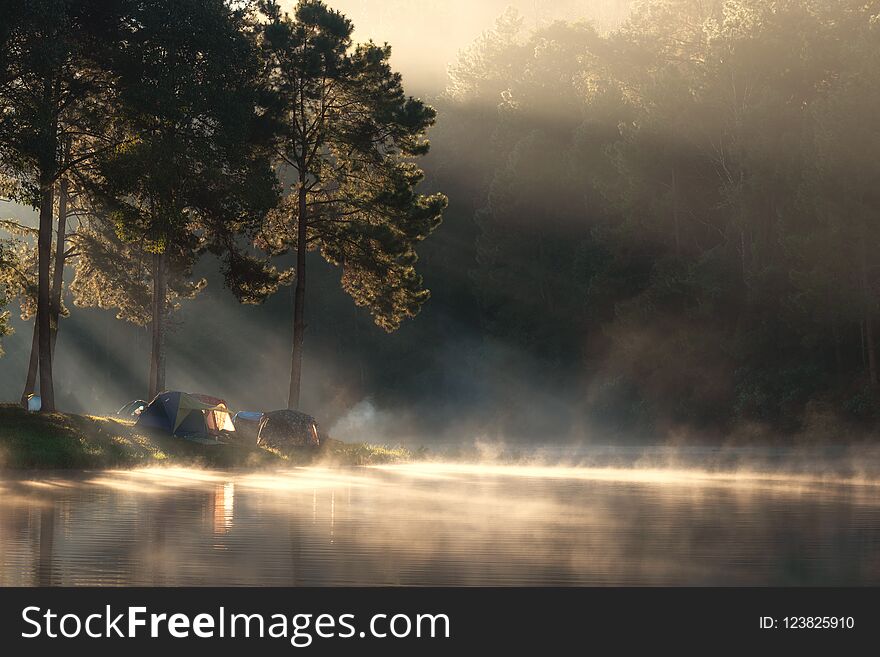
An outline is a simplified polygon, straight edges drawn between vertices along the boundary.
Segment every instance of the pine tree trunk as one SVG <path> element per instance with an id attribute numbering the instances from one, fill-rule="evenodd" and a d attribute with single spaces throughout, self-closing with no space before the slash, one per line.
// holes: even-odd
<path id="1" fill-rule="evenodd" d="M 158 339 L 157 372 L 156 382 L 157 388 L 157 394 L 163 392 L 166 388 L 166 348 L 167 304 L 167 259 L 166 254 L 164 251 L 159 257 L 159 265 L 158 316 L 159 320 L 158 325 Z"/>
<path id="2" fill-rule="evenodd" d="M 297 247 L 296 280 L 294 296 L 293 340 L 291 366 L 291 372 L 288 405 L 288 409 L 298 409 L 300 398 L 304 332 L 306 327 L 304 321 L 305 277 L 305 267 L 307 232 L 307 216 L 306 190 L 301 181 L 298 192 L 299 198 L 299 205 L 297 231 Z"/>
<path id="3" fill-rule="evenodd" d="M 153 254 L 153 270 L 152 321 L 151 325 L 152 335 L 150 367 L 149 396 L 151 400 L 165 389 L 165 338 L 166 288 L 165 253 Z"/>
<path id="4" fill-rule="evenodd" d="M 156 343 L 158 315 L 157 308 L 157 295 L 158 289 L 157 285 L 158 271 L 158 254 L 152 254 L 152 275 L 153 283 L 151 293 L 151 317 L 150 332 L 151 340 L 150 367 L 148 383 L 148 394 L 147 398 L 150 402 L 157 394 L 157 387 L 156 380 L 157 372 Z"/>
<path id="5" fill-rule="evenodd" d="M 44 164 L 41 173 L 41 197 L 39 219 L 38 252 L 38 306 L 37 310 L 40 394 L 42 402 L 41 410 L 45 412 L 54 412 L 55 404 L 52 371 L 51 341 L 50 292 L 50 272 L 53 226 L 54 185 L 49 167 Z"/>
<path id="6" fill-rule="evenodd" d="M 21 398 L 21 403 L 23 407 L 27 407 L 27 400 L 28 396 L 34 393 L 35 389 L 38 369 L 39 347 L 38 337 L 39 333 L 39 325 L 35 318 L 34 327 L 32 333 L 32 341 L 26 383 Z"/>
<path id="7" fill-rule="evenodd" d="M 51 328 L 51 355 L 54 360 L 60 316 L 65 258 L 66 224 L 69 186 L 69 182 L 65 176 L 61 181 L 59 187 L 59 202 L 58 223 L 56 241 L 55 261 L 50 306 Z"/>

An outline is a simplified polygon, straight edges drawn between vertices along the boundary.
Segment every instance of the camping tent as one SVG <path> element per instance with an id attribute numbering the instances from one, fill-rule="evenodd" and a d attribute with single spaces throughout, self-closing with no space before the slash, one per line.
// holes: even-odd
<path id="1" fill-rule="evenodd" d="M 138 399 L 130 402 L 126 404 L 118 410 L 117 409 L 116 415 L 124 417 L 137 417 L 146 408 L 148 404 L 146 401 Z"/>
<path id="2" fill-rule="evenodd" d="M 264 415 L 262 412 L 240 411 L 233 416 L 232 421 L 238 435 L 239 439 L 249 439 L 255 441 L 258 439 L 259 432 L 264 420 Z"/>
<path id="3" fill-rule="evenodd" d="M 225 401 L 211 396 L 174 391 L 159 393 L 139 415 L 136 427 L 159 429 L 173 435 L 184 436 L 216 434 L 235 431 Z"/>
<path id="4" fill-rule="evenodd" d="M 265 414 L 262 422 L 257 440 L 259 445 L 278 448 L 297 447 L 316 447 L 320 445 L 317 423 L 314 417 L 298 411 L 290 410 L 277 410 Z"/>

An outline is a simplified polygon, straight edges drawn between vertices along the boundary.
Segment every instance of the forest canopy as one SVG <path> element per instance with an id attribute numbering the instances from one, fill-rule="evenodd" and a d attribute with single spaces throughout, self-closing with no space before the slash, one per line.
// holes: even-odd
<path id="1" fill-rule="evenodd" d="M 877 248 L 880 237 L 880 198 L 877 194 L 880 90 L 880 4 L 839 0 L 656 0 L 639 3 L 620 28 L 603 34 L 587 23 L 558 23 L 530 32 L 515 12 L 508 12 L 450 67 L 449 88 L 439 110 L 444 119 L 435 138 L 443 172 L 466 169 L 466 189 L 438 177 L 457 210 L 473 217 L 474 246 L 470 285 L 478 303 L 481 331 L 538 359 L 529 369 L 561 390 L 573 388 L 580 411 L 567 421 L 614 431 L 649 435 L 687 428 L 729 429 L 743 422 L 758 422 L 785 429 L 800 429 L 807 413 L 829 412 L 864 421 L 877 419 Z"/>

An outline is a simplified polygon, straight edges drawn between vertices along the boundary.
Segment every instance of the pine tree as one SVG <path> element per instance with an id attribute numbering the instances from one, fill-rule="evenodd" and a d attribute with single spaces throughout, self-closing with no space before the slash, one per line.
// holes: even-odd
<path id="1" fill-rule="evenodd" d="M 8 292 L 7 287 L 4 281 L 0 278 L 0 338 L 11 334 L 12 330 L 8 323 L 9 312 L 6 308 L 8 301 Z M 8 245 L 5 240 L 0 240 L 0 276 L 10 268 L 7 252 Z M 2 341 L 0 341 L 0 358 L 4 353 L 2 346 Z"/>
<path id="2" fill-rule="evenodd" d="M 266 211 L 277 203 L 276 180 L 262 146 L 268 134 L 258 113 L 258 58 L 248 31 L 251 17 L 247 4 L 213 0 L 170 0 L 133 5 L 131 18 L 132 31 L 113 54 L 112 69 L 116 77 L 117 102 L 113 130 L 122 136 L 121 147 L 103 152 L 83 178 L 98 216 L 111 221 L 119 241 L 115 243 L 105 228 L 96 229 L 85 268 L 89 270 L 109 264 L 105 252 L 112 246 L 131 259 L 140 251 L 149 254 L 149 263 L 141 262 L 135 281 L 150 281 L 149 313 L 145 314 L 139 293 L 120 280 L 114 287 L 112 302 L 78 275 L 77 287 L 80 303 L 114 304 L 123 316 L 150 318 L 152 335 L 149 393 L 151 397 L 165 388 L 165 342 L 170 299 L 190 296 L 201 287 L 196 283 L 170 285 L 172 278 L 185 279 L 196 259 L 208 250 L 221 257 L 226 282 L 243 301 L 258 301 L 282 281 L 282 277 L 244 247 L 249 231 L 252 238 Z M 133 253 L 123 244 L 138 244 Z"/>
<path id="3" fill-rule="evenodd" d="M 39 230 L 12 219 L 0 220 L 0 228 L 13 237 L 7 240 L 4 266 L 0 268 L 0 284 L 5 288 L 7 300 L 17 299 L 20 307 L 20 318 L 25 321 L 35 318 L 38 305 L 39 255 L 37 246 Z M 56 247 L 51 256 L 52 286 L 50 292 L 51 355 L 54 363 L 55 350 L 60 318 L 70 314 L 63 301 L 63 269 L 72 251 L 68 244 L 73 235 L 66 229 L 67 218 L 71 213 L 67 205 L 69 187 L 65 184 L 59 197 L 58 227 L 55 233 Z M 31 394 L 35 392 L 39 362 L 38 323 L 34 322 L 26 380 L 20 400 L 23 406 Z"/>
<path id="4" fill-rule="evenodd" d="M 42 409 L 51 413 L 55 408 L 51 353 L 53 301 L 50 274 L 52 256 L 53 214 L 56 184 L 75 166 L 106 146 L 103 126 L 106 114 L 96 109 L 109 88 L 103 66 L 105 44 L 114 41 L 119 24 L 121 2 L 38 0 L 20 2 L 6 0 L 0 5 L 3 21 L 0 31 L 0 172 L 11 184 L 11 197 L 39 208 L 37 322 Z M 73 159 L 65 145 L 71 135 L 78 135 L 88 146 Z"/>
<path id="5" fill-rule="evenodd" d="M 140 326 L 151 325 L 154 310 L 153 303 L 153 254 L 148 251 L 144 239 L 126 241 L 120 238 L 114 225 L 105 217 L 88 217 L 79 227 L 76 240 L 77 258 L 74 278 L 70 286 L 76 305 L 115 310 L 118 319 Z M 206 285 L 205 279 L 194 279 L 192 275 L 195 247 L 194 243 L 184 244 L 179 242 L 169 246 L 166 252 L 169 274 L 166 284 L 166 312 L 170 314 L 179 308 L 181 300 L 194 298 Z"/>
<path id="6" fill-rule="evenodd" d="M 429 151 L 425 132 L 435 121 L 435 111 L 418 100 L 405 95 L 400 76 L 389 67 L 390 47 L 369 43 L 352 47 L 352 22 L 317 0 L 302 0 L 292 15 L 284 14 L 273 0 L 262 4 L 268 18 L 262 41 L 267 66 L 266 79 L 279 104 L 274 107 L 282 127 L 277 152 L 289 185 L 283 203 L 265 225 L 259 245 L 277 254 L 291 247 L 296 253 L 293 340 L 288 406 L 295 409 L 299 404 L 305 324 L 306 251 L 318 250 L 327 262 L 342 268 L 341 285 L 358 306 L 367 307 L 378 325 L 391 332 L 407 317 L 414 317 L 429 295 L 415 269 L 417 244 L 437 227 L 447 199 L 441 194 L 422 196 L 414 190 L 424 175 L 411 159 Z"/>

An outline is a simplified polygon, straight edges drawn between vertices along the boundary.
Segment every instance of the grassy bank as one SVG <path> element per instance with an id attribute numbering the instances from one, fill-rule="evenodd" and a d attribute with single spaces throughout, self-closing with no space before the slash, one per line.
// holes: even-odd
<path id="1" fill-rule="evenodd" d="M 86 416 L 56 413 L 50 414 L 29 413 L 16 406 L 0 404 L 0 468 L 17 469 L 89 469 L 139 467 L 163 464 L 223 468 L 237 467 L 252 468 L 308 464 L 320 462 L 339 465 L 361 465 L 405 461 L 411 457 L 406 450 L 367 444 L 350 444 L 328 439 L 320 450 L 297 450 L 284 454 L 247 443 L 236 443 L 218 446 L 206 446 L 180 439 L 137 430 L 131 421 L 111 416 Z"/>

